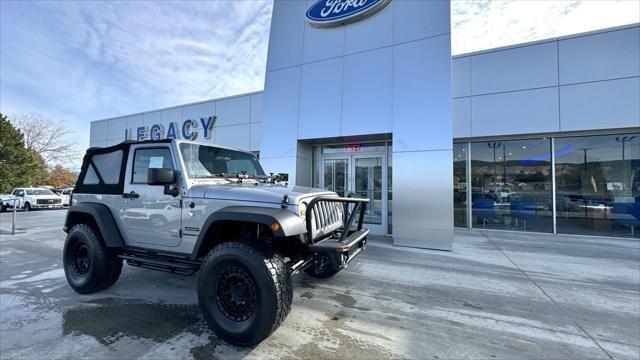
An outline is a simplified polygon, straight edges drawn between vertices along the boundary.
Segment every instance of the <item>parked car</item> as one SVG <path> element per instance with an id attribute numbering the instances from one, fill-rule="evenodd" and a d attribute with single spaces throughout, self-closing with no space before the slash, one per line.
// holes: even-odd
<path id="1" fill-rule="evenodd" d="M 12 192 L 10 196 L 3 199 L 1 204 L 0 211 L 4 212 L 8 209 L 13 208 L 15 201 L 15 206 L 19 209 L 26 211 L 29 211 L 33 209 L 45 209 L 62 208 L 62 198 L 50 190 L 45 188 L 15 188 Z"/>
<path id="2" fill-rule="evenodd" d="M 64 188 L 59 190 L 59 196 L 61 196 L 63 206 L 69 206 L 70 204 L 71 195 L 73 191 L 73 190 L 72 186 L 71 188 Z"/>

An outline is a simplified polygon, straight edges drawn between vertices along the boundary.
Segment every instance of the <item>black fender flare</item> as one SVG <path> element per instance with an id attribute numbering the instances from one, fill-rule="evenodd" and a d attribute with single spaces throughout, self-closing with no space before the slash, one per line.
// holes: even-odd
<path id="1" fill-rule="evenodd" d="M 209 228 L 217 221 L 233 221 L 262 224 L 271 229 L 275 238 L 281 238 L 299 235 L 306 234 L 307 230 L 304 220 L 294 213 L 286 209 L 254 206 L 230 206 L 221 209 L 209 215 L 205 221 L 198 236 L 196 244 L 193 250 L 192 256 L 196 257 L 205 240 Z"/>
<path id="2" fill-rule="evenodd" d="M 110 209 L 104 204 L 88 202 L 84 202 L 70 206 L 66 216 L 65 223 L 63 230 L 67 233 L 72 226 L 79 222 L 76 221 L 79 217 L 86 218 L 87 215 L 93 219 L 107 247 L 124 247 L 124 242 L 121 234 L 116 224 Z"/>

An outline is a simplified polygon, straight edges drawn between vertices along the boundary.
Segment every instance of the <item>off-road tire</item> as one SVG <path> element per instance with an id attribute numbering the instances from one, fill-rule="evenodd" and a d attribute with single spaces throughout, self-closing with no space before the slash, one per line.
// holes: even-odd
<path id="1" fill-rule="evenodd" d="M 2 213 L 6 212 L 6 211 L 8 207 L 4 205 L 1 205 L 0 208 L 0 212 L 4 212 Z"/>
<path id="2" fill-rule="evenodd" d="M 209 326 L 220 338 L 232 344 L 243 346 L 249 346 L 258 343 L 275 331 L 281 324 L 290 311 L 293 294 L 291 280 L 291 275 L 283 257 L 268 247 L 261 248 L 241 242 L 225 242 L 213 248 L 203 260 L 198 281 L 198 295 L 200 307 Z M 233 280 L 233 289 L 226 285 Z M 237 294 L 242 294 L 231 300 Z M 228 291 L 220 290 L 229 288 Z"/>
<path id="3" fill-rule="evenodd" d="M 304 269 L 305 273 L 310 276 L 316 278 L 327 278 L 332 276 L 336 274 L 341 271 L 344 267 L 340 266 L 336 266 L 331 263 L 326 255 L 319 255 L 314 261 L 311 266 Z"/>
<path id="4" fill-rule="evenodd" d="M 28 202 L 26 202 L 23 207 L 23 210 L 26 212 L 28 212 L 32 210 L 31 207 L 30 203 Z"/>
<path id="5" fill-rule="evenodd" d="M 122 259 L 118 257 L 118 251 L 105 246 L 100 234 L 90 225 L 82 223 L 74 225 L 69 232 L 66 239 L 63 252 L 63 264 L 67 280 L 71 288 L 75 291 L 82 294 L 88 294 L 100 291 L 108 288 L 116 282 L 120 275 L 123 264 Z"/>

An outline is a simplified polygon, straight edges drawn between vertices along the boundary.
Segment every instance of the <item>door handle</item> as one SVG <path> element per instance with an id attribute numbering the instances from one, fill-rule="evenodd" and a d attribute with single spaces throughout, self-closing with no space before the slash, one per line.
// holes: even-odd
<path id="1" fill-rule="evenodd" d="M 134 192 L 136 191 L 132 191 L 128 193 L 123 193 L 122 196 L 124 198 L 139 198 L 140 195 L 136 193 Z"/>

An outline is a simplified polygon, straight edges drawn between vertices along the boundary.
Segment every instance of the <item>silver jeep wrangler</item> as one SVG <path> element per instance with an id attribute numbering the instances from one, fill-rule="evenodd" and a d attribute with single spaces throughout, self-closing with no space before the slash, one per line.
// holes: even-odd
<path id="1" fill-rule="evenodd" d="M 287 185 L 287 174 L 266 175 L 254 154 L 225 147 L 169 139 L 137 142 L 128 141 L 111 147 L 87 149 L 63 229 L 68 233 L 64 248 L 63 259 L 66 278 L 76 293 L 87 294 L 105 289 L 117 282 L 124 260 L 130 265 L 190 276 L 199 270 L 198 291 L 199 304 L 210 327 L 220 338 L 237 345 L 254 345 L 271 334 L 282 322 L 290 310 L 292 299 L 291 275 L 303 270 L 311 276 L 321 278 L 333 276 L 365 248 L 368 231 L 362 227 L 367 199 L 356 196 L 340 197 L 335 193 L 316 189 Z"/>

